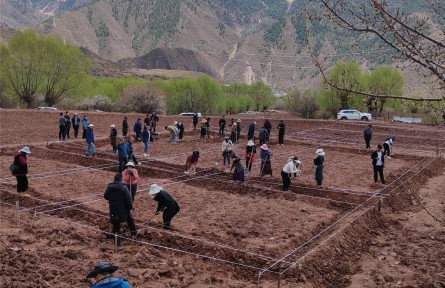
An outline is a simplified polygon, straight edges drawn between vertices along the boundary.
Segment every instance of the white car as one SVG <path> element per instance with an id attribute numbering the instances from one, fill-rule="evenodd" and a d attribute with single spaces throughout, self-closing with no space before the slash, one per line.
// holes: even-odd
<path id="1" fill-rule="evenodd" d="M 40 106 L 35 109 L 42 110 L 58 110 L 56 109 L 58 108 L 54 107 Z"/>
<path id="2" fill-rule="evenodd" d="M 337 115 L 337 119 L 340 120 L 358 120 L 367 121 L 372 119 L 372 117 L 370 113 L 362 112 L 352 109 L 349 109 L 345 110 L 340 110 Z"/>
<path id="3" fill-rule="evenodd" d="M 183 116 L 194 116 L 195 113 L 193 112 L 184 112 L 179 115 Z M 198 117 L 201 117 L 201 113 L 199 112 L 197 112 Z"/>

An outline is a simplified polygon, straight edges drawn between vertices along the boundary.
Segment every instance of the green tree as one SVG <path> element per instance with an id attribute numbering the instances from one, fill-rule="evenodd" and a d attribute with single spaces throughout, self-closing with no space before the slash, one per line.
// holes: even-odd
<path id="1" fill-rule="evenodd" d="M 26 104 L 27 108 L 30 108 L 34 99 L 35 94 L 37 93 L 44 68 L 43 49 L 39 38 L 32 30 L 28 30 L 24 31 L 19 31 L 14 34 L 9 43 L 8 46 L 0 46 L 1 74 L 7 81 L 7 85 L 18 99 Z"/>
<path id="2" fill-rule="evenodd" d="M 316 100 L 316 93 L 311 90 L 307 90 L 302 94 L 298 88 L 294 88 L 292 91 L 287 94 L 287 104 L 290 109 L 295 113 L 300 115 L 304 118 L 310 119 L 315 117 L 315 112 L 319 110 L 319 107 Z"/>
<path id="3" fill-rule="evenodd" d="M 366 82 L 366 90 L 372 94 L 387 95 L 394 95 L 398 96 L 402 95 L 404 83 L 404 79 L 403 76 L 398 69 L 391 67 L 387 66 L 383 66 L 377 68 L 373 71 L 365 78 Z M 379 113 L 381 113 L 388 98 L 382 97 L 377 98 L 371 96 L 365 101 L 369 111 L 371 111 L 379 109 Z M 377 107 L 379 101 L 380 103 L 380 108 Z M 373 102 L 375 105 L 373 108 Z"/>
<path id="4" fill-rule="evenodd" d="M 267 86 L 266 84 L 261 81 L 260 81 L 251 85 L 249 91 L 249 95 L 254 102 L 255 107 L 257 111 L 264 110 L 269 108 L 274 104 L 275 100 L 274 96 L 273 96 L 271 87 Z"/>
<path id="5" fill-rule="evenodd" d="M 340 103 L 340 109 L 346 109 L 351 108 L 352 104 L 352 99 L 354 94 L 350 92 L 345 90 L 346 89 L 358 90 L 359 88 L 363 86 L 363 75 L 358 63 L 354 61 L 350 61 L 346 63 L 338 61 L 328 76 L 328 81 L 335 84 L 335 89 L 332 85 L 325 86 L 327 90 L 333 90 L 335 97 L 339 99 Z"/>
<path id="6" fill-rule="evenodd" d="M 43 87 L 45 97 L 44 100 L 48 106 L 52 106 L 57 103 L 66 96 L 68 92 L 74 89 L 80 82 L 86 74 L 89 69 L 90 65 L 85 57 L 78 48 L 68 44 L 65 44 L 62 39 L 58 37 L 49 36 L 42 39 L 42 46 L 44 50 L 43 57 L 43 61 L 44 61 L 42 77 Z"/>

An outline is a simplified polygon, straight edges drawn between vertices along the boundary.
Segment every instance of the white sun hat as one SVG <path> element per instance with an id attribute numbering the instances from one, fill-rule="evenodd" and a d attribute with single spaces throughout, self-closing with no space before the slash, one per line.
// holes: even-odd
<path id="1" fill-rule="evenodd" d="M 23 152 L 27 154 L 31 154 L 31 152 L 28 146 L 25 146 L 21 148 L 20 151 L 21 152 Z"/>
<path id="2" fill-rule="evenodd" d="M 153 184 L 150 186 L 149 193 L 150 195 L 154 195 L 158 193 L 162 190 L 163 190 L 163 187 L 157 185 L 157 184 Z"/>
<path id="3" fill-rule="evenodd" d="M 126 165 L 124 166 L 130 166 L 135 167 L 135 165 L 132 161 L 128 161 Z"/>
<path id="4" fill-rule="evenodd" d="M 114 128 L 116 127 L 115 124 L 110 124 L 112 125 L 109 127 Z"/>
<path id="5" fill-rule="evenodd" d="M 321 149 L 317 149 L 316 154 L 320 156 L 324 156 L 325 155 L 325 151 L 324 153 L 323 149 L 319 148 Z"/>
<path id="6" fill-rule="evenodd" d="M 94 125 L 92 123 L 87 126 L 89 127 L 94 127 Z"/>

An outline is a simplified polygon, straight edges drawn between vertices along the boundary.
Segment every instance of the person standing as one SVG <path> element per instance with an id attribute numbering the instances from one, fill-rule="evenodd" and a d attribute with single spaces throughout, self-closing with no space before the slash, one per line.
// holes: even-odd
<path id="1" fill-rule="evenodd" d="M 96 154 L 96 150 L 94 142 L 94 133 L 93 128 L 94 126 L 91 122 L 88 126 L 86 133 L 86 138 L 87 146 L 86 153 L 86 157 L 88 157 L 91 151 L 92 156 L 93 160 Z"/>
<path id="2" fill-rule="evenodd" d="M 193 151 L 192 154 L 187 157 L 186 164 L 186 171 L 183 172 L 187 174 L 190 173 L 196 173 L 196 167 L 198 162 L 199 156 L 199 151 Z"/>
<path id="3" fill-rule="evenodd" d="M 150 116 L 147 112 L 145 119 L 144 117 L 144 126 L 149 127 L 150 127 L 151 123 Z"/>
<path id="4" fill-rule="evenodd" d="M 267 130 L 266 141 L 269 141 L 270 134 L 272 126 L 271 122 L 267 119 L 266 119 L 263 126 L 265 126 L 263 127 Z"/>
<path id="5" fill-rule="evenodd" d="M 91 288 L 104 288 L 108 287 L 121 288 L 131 288 L 130 284 L 128 283 L 126 279 L 114 276 L 113 273 L 120 267 L 109 264 L 108 262 L 99 262 L 95 264 L 94 269 L 87 275 L 86 279 L 92 278 L 95 280 L 95 284 L 92 285 Z"/>
<path id="6" fill-rule="evenodd" d="M 139 164 L 136 158 L 133 147 L 133 144 L 135 140 L 134 137 L 130 136 L 129 135 L 127 144 L 128 146 L 128 160 L 133 162 L 135 166 L 139 165 Z"/>
<path id="7" fill-rule="evenodd" d="M 59 123 L 59 140 L 61 140 L 65 141 L 66 135 L 66 121 L 65 117 L 64 117 L 62 112 L 60 112 Z"/>
<path id="8" fill-rule="evenodd" d="M 281 172 L 282 179 L 283 183 L 283 191 L 287 191 L 288 190 L 291 183 L 291 177 L 293 173 L 295 177 L 300 176 L 301 170 L 298 169 L 299 165 L 300 167 L 301 161 L 297 159 L 299 158 L 295 156 L 290 158 L 283 168 Z"/>
<path id="9" fill-rule="evenodd" d="M 155 214 L 158 215 L 162 210 L 163 214 L 163 229 L 170 229 L 171 223 L 172 218 L 181 210 L 177 202 L 173 199 L 169 193 L 163 190 L 163 187 L 159 186 L 156 184 L 152 184 L 150 188 L 149 193 L 158 204 Z"/>
<path id="10" fill-rule="evenodd" d="M 126 137 L 128 133 L 129 129 L 128 121 L 127 116 L 124 116 L 122 124 L 122 132 L 124 137 Z"/>
<path id="11" fill-rule="evenodd" d="M 73 129 L 74 131 L 74 137 L 76 138 L 78 137 L 78 133 L 80 124 L 80 118 L 79 118 L 77 113 L 74 113 L 74 115 L 71 120 Z"/>
<path id="12" fill-rule="evenodd" d="M 200 133 L 200 140 L 204 139 L 206 135 L 207 131 L 207 127 L 206 122 L 208 122 L 204 119 L 201 120 Z"/>
<path id="13" fill-rule="evenodd" d="M 128 161 L 128 156 L 129 152 L 128 149 L 128 145 L 125 141 L 124 137 L 122 136 L 123 137 L 119 137 L 117 147 L 116 146 L 119 163 L 118 171 L 121 172 L 122 172 L 125 166 L 125 165 Z"/>
<path id="14" fill-rule="evenodd" d="M 153 129 L 153 131 L 150 130 L 150 132 L 156 132 L 156 127 L 158 120 L 159 122 L 159 118 L 156 114 L 156 111 L 155 113 L 154 111 L 150 117 L 150 129 Z"/>
<path id="15" fill-rule="evenodd" d="M 193 129 L 195 132 L 197 124 L 199 119 L 198 114 L 196 111 L 193 116 L 192 123 L 193 125 Z"/>
<path id="16" fill-rule="evenodd" d="M 239 143 L 240 135 L 242 127 L 241 126 L 241 119 L 238 119 L 236 125 L 237 123 L 236 128 L 236 143 Z"/>
<path id="17" fill-rule="evenodd" d="M 284 121 L 282 120 L 280 120 L 278 127 L 278 141 L 279 145 L 284 145 L 285 126 Z"/>
<path id="18" fill-rule="evenodd" d="M 142 141 L 144 144 L 144 156 L 146 157 L 150 155 L 148 153 L 150 140 L 151 136 L 151 132 L 149 130 L 147 125 L 144 125 L 144 129 L 142 133 Z"/>
<path id="19" fill-rule="evenodd" d="M 231 139 L 232 143 L 236 143 L 237 137 L 237 123 L 235 122 L 236 123 L 232 123 L 231 128 L 230 141 Z"/>
<path id="20" fill-rule="evenodd" d="M 27 192 L 28 186 L 28 180 L 27 176 L 28 170 L 28 160 L 27 155 L 31 154 L 31 152 L 28 146 L 23 146 L 19 151 L 14 154 L 14 164 L 15 168 L 12 172 L 12 175 L 16 177 L 17 183 L 17 192 L 22 196 L 30 196 Z"/>
<path id="21" fill-rule="evenodd" d="M 245 154 L 246 168 L 249 174 L 251 172 L 252 164 L 254 161 L 255 156 L 256 152 L 256 148 L 253 140 L 248 140 L 245 152 Z"/>
<path id="22" fill-rule="evenodd" d="M 226 162 L 227 160 L 227 165 L 230 166 L 230 159 L 233 151 L 233 144 L 231 140 L 230 140 L 228 136 L 225 136 L 223 141 L 222 144 L 222 151 L 223 161 L 223 165 L 226 166 Z"/>
<path id="23" fill-rule="evenodd" d="M 231 157 L 233 160 L 230 170 L 230 174 L 234 168 L 233 176 L 232 177 L 233 181 L 237 181 L 244 182 L 245 179 L 244 170 L 240 157 L 238 157 L 234 152 Z"/>
<path id="24" fill-rule="evenodd" d="M 265 127 L 264 126 L 260 129 L 259 134 L 259 145 L 265 144 L 268 137 L 267 135 L 267 131 Z"/>
<path id="25" fill-rule="evenodd" d="M 260 146 L 261 150 L 260 152 L 261 164 L 261 168 L 260 177 L 262 177 L 265 175 L 271 175 L 271 177 L 273 177 L 272 173 L 271 158 L 273 155 L 273 154 L 268 147 L 267 144 L 264 144 Z"/>
<path id="26" fill-rule="evenodd" d="M 174 144 L 177 144 L 178 128 L 177 129 L 176 124 L 173 125 L 165 126 L 165 130 L 167 130 L 169 131 L 171 135 L 171 139 L 170 142 Z M 176 120 L 175 122 L 177 123 Z"/>
<path id="27" fill-rule="evenodd" d="M 88 126 L 89 122 L 87 117 L 88 116 L 84 115 L 82 121 L 82 126 L 83 130 L 82 139 L 85 139 L 86 137 L 86 133 Z"/>
<path id="28" fill-rule="evenodd" d="M 137 230 L 132 216 L 131 211 L 133 207 L 131 196 L 129 191 L 122 181 L 122 176 L 121 172 L 114 175 L 114 182 L 108 184 L 107 188 L 104 194 L 104 199 L 108 200 L 109 203 L 110 221 L 112 224 L 112 234 L 116 235 L 120 235 L 120 224 L 123 222 L 127 222 L 128 228 L 130 229 L 131 235 L 136 236 L 139 234 Z M 118 237 L 118 246 L 120 243 L 120 237 Z"/>
<path id="29" fill-rule="evenodd" d="M 226 121 L 224 115 L 222 115 L 221 119 L 219 121 L 219 130 L 218 134 L 222 136 L 224 136 L 224 132 L 226 124 Z"/>
<path id="30" fill-rule="evenodd" d="M 69 115 L 69 113 L 67 110 L 64 116 L 65 120 L 65 126 L 66 136 L 69 140 L 70 136 L 70 135 L 69 132 L 70 134 L 71 123 L 71 119 Z"/>
<path id="31" fill-rule="evenodd" d="M 395 140 L 395 137 L 393 136 L 386 139 L 383 145 L 384 151 L 383 150 L 384 156 L 385 154 L 388 159 L 391 159 L 390 155 L 392 150 L 392 146 Z"/>
<path id="32" fill-rule="evenodd" d="M 128 168 L 124 170 L 122 174 L 123 176 L 123 182 L 127 187 L 130 192 L 132 200 L 132 203 L 134 203 L 135 197 L 137 191 L 138 173 L 133 162 L 132 161 L 128 161 L 128 162 L 125 166 Z"/>
<path id="33" fill-rule="evenodd" d="M 315 172 L 315 178 L 318 187 L 321 187 L 323 180 L 323 173 L 324 163 L 325 157 L 324 159 L 325 153 L 321 148 L 316 150 L 316 157 L 314 160 L 314 166 L 316 167 Z"/>
<path id="34" fill-rule="evenodd" d="M 363 134 L 366 146 L 366 149 L 369 149 L 370 147 L 370 142 L 372 138 L 372 126 L 370 123 L 367 128 L 364 129 Z"/>
<path id="35" fill-rule="evenodd" d="M 142 118 L 138 118 L 134 125 L 133 130 L 135 133 L 135 141 L 137 142 L 141 141 L 142 126 L 141 119 Z"/>
<path id="36" fill-rule="evenodd" d="M 257 122 L 253 121 L 249 124 L 247 136 L 248 140 L 250 139 L 254 140 L 254 136 L 256 123 Z"/>
<path id="37" fill-rule="evenodd" d="M 185 129 L 183 124 L 181 121 L 176 125 L 178 129 L 178 140 L 181 142 L 183 139 L 184 135 L 184 131 Z"/>
<path id="38" fill-rule="evenodd" d="M 211 118 L 209 117 L 206 118 L 206 124 L 205 122 L 206 128 L 207 131 L 206 132 L 207 138 L 210 138 L 210 122 Z"/>
<path id="39" fill-rule="evenodd" d="M 111 124 L 110 129 L 110 137 L 109 135 L 111 145 L 114 153 L 115 151 L 116 153 L 117 143 L 117 132 L 118 134 L 116 127 L 115 129 L 115 124 Z"/>
<path id="40" fill-rule="evenodd" d="M 385 184 L 384 176 L 383 172 L 384 166 L 384 155 L 386 155 L 382 151 L 383 146 L 380 144 L 378 144 L 377 149 L 376 151 L 372 152 L 371 156 L 373 168 L 374 178 L 374 182 L 377 183 L 378 181 L 378 175 L 380 176 L 381 184 Z"/>

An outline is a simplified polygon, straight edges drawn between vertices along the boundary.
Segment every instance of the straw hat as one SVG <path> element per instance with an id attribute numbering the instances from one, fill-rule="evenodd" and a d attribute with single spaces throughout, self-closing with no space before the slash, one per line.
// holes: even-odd
<path id="1" fill-rule="evenodd" d="M 119 267 L 111 264 L 107 262 L 97 262 L 93 270 L 88 274 L 86 278 L 94 278 L 97 274 L 108 273 L 112 273 L 116 271 Z"/>
<path id="2" fill-rule="evenodd" d="M 247 146 L 255 146 L 255 145 L 253 140 L 249 140 L 248 139 Z"/>
<path id="3" fill-rule="evenodd" d="M 264 144 L 259 147 L 264 150 L 269 150 L 268 146 L 266 145 L 268 144 Z"/>
<path id="4" fill-rule="evenodd" d="M 25 146 L 23 147 L 18 151 L 26 153 L 27 154 L 31 154 L 30 150 L 28 146 Z"/>
<path id="5" fill-rule="evenodd" d="M 157 185 L 157 184 L 153 184 L 150 186 L 149 193 L 150 195 L 154 195 L 158 193 L 162 190 L 163 190 L 163 187 Z"/>
<path id="6" fill-rule="evenodd" d="M 134 163 L 132 161 L 128 161 L 126 165 L 124 166 L 130 166 L 135 167 Z"/>
<path id="7" fill-rule="evenodd" d="M 317 149 L 316 154 L 320 156 L 324 156 L 325 155 L 325 151 L 324 153 L 323 149 L 319 148 L 321 149 Z"/>

